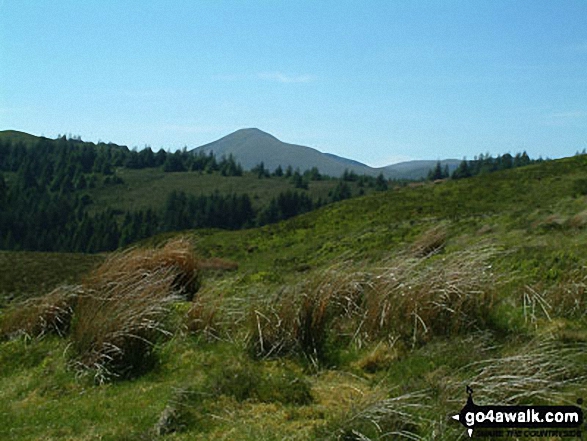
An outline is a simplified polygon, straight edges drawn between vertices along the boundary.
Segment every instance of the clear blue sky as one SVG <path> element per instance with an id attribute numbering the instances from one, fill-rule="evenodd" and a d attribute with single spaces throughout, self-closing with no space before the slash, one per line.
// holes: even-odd
<path id="1" fill-rule="evenodd" d="M 378 166 L 407 159 L 470 158 L 485 151 L 494 154 L 527 150 L 532 157 L 567 157 L 587 147 L 587 0 L 445 1 L 242 1 L 0 0 L 0 129 L 13 129 L 50 137 L 70 133 L 91 141 L 109 141 L 130 146 L 172 149 L 202 145 L 243 127 L 257 127 L 287 142 L 306 145 Z"/>

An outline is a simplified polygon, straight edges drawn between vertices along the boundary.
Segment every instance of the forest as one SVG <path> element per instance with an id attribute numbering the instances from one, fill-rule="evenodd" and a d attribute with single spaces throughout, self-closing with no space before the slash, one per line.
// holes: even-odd
<path id="1" fill-rule="evenodd" d="M 94 252 L 111 251 L 159 233 L 198 228 L 242 229 L 273 223 L 310 211 L 326 204 L 365 194 L 365 189 L 383 191 L 406 183 L 388 180 L 383 177 L 360 176 L 347 170 L 339 179 L 322 175 L 316 167 L 303 172 L 287 167 L 269 171 L 261 162 L 248 172 L 231 156 L 218 159 L 212 154 L 193 154 L 184 149 L 172 153 L 161 149 L 154 153 L 150 147 L 139 150 L 113 144 L 84 142 L 78 137 L 60 136 L 56 139 L 34 138 L 27 141 L 0 136 L 0 249 L 14 250 Z M 167 173 L 211 174 L 220 177 L 242 177 L 246 172 L 271 185 L 270 179 L 287 179 L 292 187 L 258 204 L 253 203 L 254 195 L 218 192 L 212 189 L 207 193 L 195 196 L 178 187 L 169 191 L 163 206 L 145 209 L 123 210 L 94 204 L 92 189 L 105 188 L 112 192 L 123 192 L 124 181 L 117 172 L 123 168 L 136 170 L 158 168 Z M 456 179 L 529 164 L 533 162 L 525 152 L 514 156 L 508 154 L 494 158 L 489 155 L 481 155 L 470 161 L 464 160 L 450 177 Z M 308 191 L 309 182 L 334 180 L 327 198 L 317 197 Z M 448 170 L 442 169 L 439 162 L 427 178 L 431 180 L 449 178 Z"/>
<path id="2" fill-rule="evenodd" d="M 258 179 L 285 178 L 291 181 L 292 189 L 280 193 L 259 208 L 254 208 L 249 194 L 224 194 L 211 189 L 209 194 L 189 195 L 180 188 L 168 192 L 164 206 L 154 209 L 120 211 L 106 207 L 93 207 L 92 214 L 88 208 L 93 205 L 91 190 L 100 187 L 110 188 L 112 192 L 120 192 L 125 181 L 115 172 L 121 168 L 136 169 L 159 168 L 168 173 L 191 172 L 213 174 L 223 177 L 243 175 L 243 169 L 232 156 L 217 159 L 214 155 L 194 154 L 181 150 L 171 153 L 162 149 L 155 153 L 148 147 L 138 151 L 114 144 L 82 142 L 80 138 L 62 136 L 56 139 L 41 138 L 31 143 L 0 138 L 0 249 L 15 250 L 99 252 L 112 250 L 158 233 L 195 228 L 214 228 L 237 229 L 257 226 L 279 221 L 311 210 L 326 203 L 351 197 L 351 192 L 344 179 L 334 188 L 329 202 L 321 199 L 314 200 L 306 191 L 311 180 L 332 179 L 321 175 L 316 168 L 303 173 L 290 167 L 269 172 L 261 163 L 251 171 Z M 362 176 L 360 185 L 370 185 L 379 189 L 387 188 L 387 182 Z M 356 176 L 347 176 L 346 180 L 354 180 Z"/>

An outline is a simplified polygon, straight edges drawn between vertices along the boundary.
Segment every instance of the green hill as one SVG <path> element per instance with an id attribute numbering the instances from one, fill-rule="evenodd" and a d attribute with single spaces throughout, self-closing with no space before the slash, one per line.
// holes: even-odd
<path id="1" fill-rule="evenodd" d="M 39 139 L 39 137 L 24 132 L 13 130 L 4 130 L 0 132 L 0 139 L 5 140 L 9 140 L 13 142 L 22 142 L 28 144 L 35 142 Z"/>
<path id="2" fill-rule="evenodd" d="M 273 225 L 241 231 L 195 230 L 184 232 L 201 262 L 200 287 L 193 300 L 151 306 L 168 310 L 157 323 L 166 333 L 141 335 L 155 346 L 130 345 L 136 358 L 146 350 L 144 369 L 128 380 L 93 383 L 105 373 L 89 368 L 80 337 L 105 331 L 101 320 L 88 320 L 82 307 L 86 298 L 98 303 L 112 294 L 110 286 L 125 286 L 136 277 L 124 259 L 136 259 L 137 254 L 115 255 L 110 264 L 81 279 L 86 269 L 72 266 L 69 282 L 81 280 L 79 300 L 71 306 L 71 328 L 59 327 L 62 336 L 50 334 L 46 304 L 70 311 L 61 301 L 76 295 L 71 288 L 20 306 L 14 301 L 1 310 L 0 327 L 5 338 L 0 345 L 0 437 L 4 439 L 246 439 L 465 439 L 464 428 L 450 418 L 465 405 L 467 384 L 473 388 L 477 404 L 574 404 L 587 388 L 587 327 L 584 314 L 587 303 L 587 157 L 578 156 L 466 179 L 417 184 L 340 202 Z M 139 243 L 143 261 L 176 262 L 187 268 L 184 251 L 149 251 L 177 235 L 170 233 Z M 11 271 L 18 265 L 29 266 L 30 253 L 11 253 L 10 264 L 1 262 L 3 272 L 22 278 L 26 271 Z M 110 270 L 124 278 L 100 285 Z M 106 365 L 121 373 L 132 358 L 120 358 L 122 365 Z M 34 280 L 18 289 L 30 293 L 41 281 Z M 142 264 L 146 280 L 159 273 Z M 55 265 L 55 261 L 43 260 L 34 271 Z M 156 278 L 143 289 L 167 286 Z M 34 337 L 41 324 L 47 331 L 43 338 Z M 123 349 L 133 339 L 115 342 Z M 124 332 L 127 314 L 120 312 Z M 17 335 L 25 327 L 30 336 Z M 62 255 L 64 262 L 76 258 Z"/>

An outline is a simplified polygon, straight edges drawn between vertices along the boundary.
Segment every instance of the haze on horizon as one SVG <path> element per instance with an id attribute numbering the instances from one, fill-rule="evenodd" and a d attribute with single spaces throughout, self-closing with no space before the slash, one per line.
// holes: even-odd
<path id="1" fill-rule="evenodd" d="M 484 152 L 496 154 L 526 150 L 532 157 L 567 157 L 587 147 L 587 36 L 585 1 L 508 1 L 286 2 L 220 0 L 216 1 L 92 1 L 60 0 L 42 3 L 29 0 L 4 0 L 0 2 L 0 130 L 11 129 L 52 137 L 68 132 L 89 141 L 108 141 L 131 146 L 173 149 L 203 145 L 244 127 L 256 127 L 288 143 L 304 145 L 378 167 L 408 159 L 469 158 Z"/>

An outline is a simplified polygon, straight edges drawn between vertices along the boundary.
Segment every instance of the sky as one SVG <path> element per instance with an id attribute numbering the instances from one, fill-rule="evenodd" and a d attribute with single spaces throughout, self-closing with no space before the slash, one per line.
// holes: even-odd
<path id="1" fill-rule="evenodd" d="M 481 153 L 499 154 L 526 151 L 532 157 L 556 158 L 573 155 L 587 146 L 587 1 L 557 0 L 368 1 L 158 0 L 0 0 L 0 130 L 12 129 L 49 137 L 68 134 L 90 141 L 114 142 L 132 147 L 174 150 L 181 147 L 195 148 L 241 128 L 256 127 L 290 143 L 305 145 L 376 166 L 414 159 L 472 158 Z"/>

